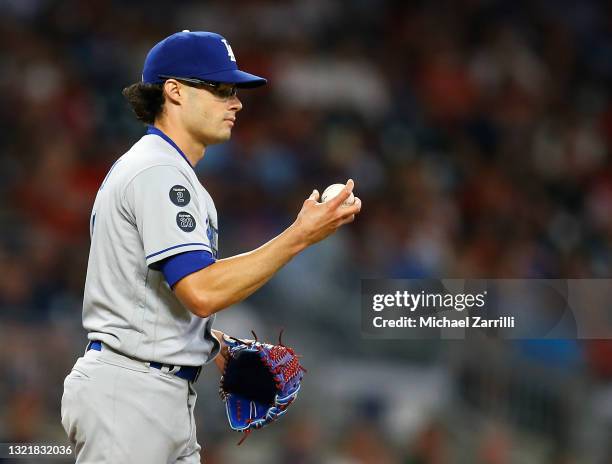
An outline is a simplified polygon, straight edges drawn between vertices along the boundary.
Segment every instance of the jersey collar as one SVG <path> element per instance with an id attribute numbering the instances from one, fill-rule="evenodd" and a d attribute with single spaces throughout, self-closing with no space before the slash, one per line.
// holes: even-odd
<path id="1" fill-rule="evenodd" d="M 167 142 L 173 147 L 174 147 L 181 156 L 189 165 L 193 170 L 193 167 L 184 153 L 172 139 L 158 128 L 151 125 L 148 126 L 147 135 L 152 134 L 157 135 L 163 139 Z"/>

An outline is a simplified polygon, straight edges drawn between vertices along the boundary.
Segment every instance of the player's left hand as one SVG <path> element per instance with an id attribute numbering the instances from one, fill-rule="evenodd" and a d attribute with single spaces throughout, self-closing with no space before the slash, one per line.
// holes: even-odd
<path id="1" fill-rule="evenodd" d="M 224 372 L 226 367 L 227 361 L 229 357 L 229 347 L 225 340 L 226 335 L 222 332 L 217 330 L 213 330 L 211 331 L 220 344 L 220 350 L 218 354 L 214 360 L 215 364 L 222 374 Z"/>
<path id="2" fill-rule="evenodd" d="M 254 430 L 261 428 L 275 421 L 284 414 L 297 397 L 305 370 L 301 365 L 293 349 L 283 344 L 280 332 L 278 345 L 265 344 L 254 340 L 243 340 L 227 338 L 226 342 L 229 347 L 229 358 L 226 369 L 221 376 L 220 393 L 226 404 L 227 415 L 231 429 L 245 433 L 239 444 Z"/>

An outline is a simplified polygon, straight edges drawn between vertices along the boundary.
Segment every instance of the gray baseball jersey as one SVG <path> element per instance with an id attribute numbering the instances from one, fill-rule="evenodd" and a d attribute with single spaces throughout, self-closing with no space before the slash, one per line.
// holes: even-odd
<path id="1" fill-rule="evenodd" d="M 204 318 L 197 317 L 181 304 L 157 267 L 161 260 L 185 251 L 204 250 L 217 257 L 217 213 L 211 197 L 201 184 L 186 158 L 170 140 L 154 134 L 144 136 L 111 167 L 95 199 L 90 224 L 91 244 L 84 295 L 83 324 L 90 340 L 100 340 L 121 353 L 142 360 L 174 365 L 198 366 L 212 360 L 219 350 L 219 344 L 210 331 L 215 316 Z"/>

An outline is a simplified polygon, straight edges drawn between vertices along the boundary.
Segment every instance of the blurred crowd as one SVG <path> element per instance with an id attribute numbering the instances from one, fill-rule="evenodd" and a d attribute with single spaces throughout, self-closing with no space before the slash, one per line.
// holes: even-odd
<path id="1" fill-rule="evenodd" d="M 385 342 L 360 339 L 359 279 L 440 277 L 527 278 L 609 278 L 612 274 L 612 96 L 612 9 L 606 1 L 534 0 L 379 1 L 371 0 L 210 1 L 0 0 L 0 265 L 0 442 L 65 440 L 58 418 L 62 381 L 86 343 L 79 319 L 89 243 L 89 214 L 98 186 L 112 163 L 145 133 L 120 95 L 123 88 L 139 80 L 145 53 L 160 39 L 182 29 L 216 31 L 229 39 L 241 68 L 269 78 L 266 88 L 238 93 L 243 103 L 231 142 L 210 148 L 196 170 L 219 210 L 221 257 L 257 248 L 291 223 L 311 190 L 353 178 L 364 207 L 356 222 L 299 257 L 254 297 L 219 317 L 220 328 L 242 335 L 257 327 L 269 338 L 283 325 L 314 371 L 358 358 L 358 369 L 392 363 L 378 383 L 401 383 L 407 387 L 395 404 L 380 386 L 337 386 L 335 409 L 319 403 L 329 378 L 315 374 L 292 421 L 250 438 L 237 452 L 215 396 L 216 374 L 200 381 L 200 437 L 211 462 L 354 463 L 446 464 L 472 462 L 485 464 L 611 462 L 612 423 L 612 348 L 607 342 L 485 343 L 491 363 L 480 363 L 483 347 L 437 342 Z M 423 395 L 445 385 L 418 418 L 412 410 L 421 397 L 410 396 L 414 378 L 403 373 L 413 367 L 443 373 L 416 389 Z M 412 405 L 392 426 L 397 403 Z M 584 408 L 573 404 L 584 395 Z M 584 432 L 597 423 L 597 434 Z M 533 372 L 533 382 L 521 372 Z"/>

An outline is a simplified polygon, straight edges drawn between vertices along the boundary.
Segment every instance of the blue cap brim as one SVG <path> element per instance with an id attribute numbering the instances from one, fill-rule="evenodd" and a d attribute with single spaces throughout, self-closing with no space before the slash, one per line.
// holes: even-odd
<path id="1" fill-rule="evenodd" d="M 252 88 L 261 86 L 267 83 L 267 79 L 239 70 L 228 70 L 211 73 L 209 73 L 197 77 L 201 79 L 214 82 L 229 83 L 235 84 L 240 88 Z"/>

